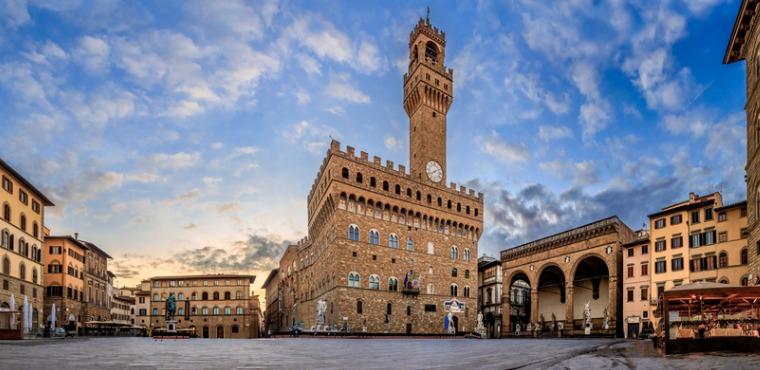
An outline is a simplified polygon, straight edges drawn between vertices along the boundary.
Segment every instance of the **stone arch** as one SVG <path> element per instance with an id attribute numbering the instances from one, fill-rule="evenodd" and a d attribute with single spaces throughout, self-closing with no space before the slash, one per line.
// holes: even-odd
<path id="1" fill-rule="evenodd" d="M 612 316 L 610 310 L 613 310 L 616 304 L 615 298 L 611 291 L 614 285 L 611 281 L 611 269 L 607 260 L 603 257 L 596 253 L 587 253 L 576 261 L 573 266 L 571 275 L 573 284 L 573 315 L 575 320 L 584 320 L 585 306 L 588 302 L 591 313 L 591 317 L 595 328 L 599 329 L 604 316 L 604 310 L 607 309 L 608 316 Z"/>
<path id="2" fill-rule="evenodd" d="M 565 295 L 565 289 L 567 278 L 565 271 L 556 263 L 551 262 L 542 265 L 537 274 L 535 289 L 537 290 L 538 296 L 537 319 L 544 322 L 548 325 L 554 320 L 565 320 L 565 305 L 567 297 Z"/>
<path id="3" fill-rule="evenodd" d="M 506 287 L 506 302 L 509 306 L 508 319 L 510 332 L 516 331 L 518 323 L 523 331 L 527 329 L 527 323 L 531 321 L 532 307 L 532 290 L 534 286 L 532 282 L 529 274 L 521 270 L 517 270 L 512 272 L 507 280 L 508 284 Z M 522 280 L 523 284 L 519 284 Z"/>

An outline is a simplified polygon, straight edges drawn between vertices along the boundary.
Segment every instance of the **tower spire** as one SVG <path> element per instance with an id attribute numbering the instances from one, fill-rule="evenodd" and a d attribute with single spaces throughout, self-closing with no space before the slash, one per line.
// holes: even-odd
<path id="1" fill-rule="evenodd" d="M 430 21 L 430 6 L 427 6 L 426 9 L 426 21 L 429 25 Z"/>

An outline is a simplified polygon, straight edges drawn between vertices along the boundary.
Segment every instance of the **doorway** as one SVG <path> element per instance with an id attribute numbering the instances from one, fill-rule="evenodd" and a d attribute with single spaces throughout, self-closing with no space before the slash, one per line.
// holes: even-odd
<path id="1" fill-rule="evenodd" d="M 216 330 L 216 337 L 219 338 L 224 338 L 224 327 L 220 325 L 219 325 Z"/>
<path id="2" fill-rule="evenodd" d="M 412 325 L 411 323 L 407 323 L 406 326 L 406 333 L 407 335 L 411 335 L 412 333 Z"/>
<path id="3" fill-rule="evenodd" d="M 455 331 L 455 333 L 459 333 L 458 321 L 458 317 L 454 315 L 452 319 Z"/>
<path id="4" fill-rule="evenodd" d="M 209 338 L 209 328 L 206 326 L 205 325 L 202 329 L 202 337 L 205 338 Z"/>
<path id="5" fill-rule="evenodd" d="M 628 338 L 630 339 L 634 339 L 638 337 L 639 333 L 639 324 L 637 323 L 629 323 L 628 326 Z"/>

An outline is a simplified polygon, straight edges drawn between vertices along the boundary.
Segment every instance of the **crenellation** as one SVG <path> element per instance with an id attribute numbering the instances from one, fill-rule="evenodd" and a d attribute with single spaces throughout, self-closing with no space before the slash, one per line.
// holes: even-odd
<path id="1" fill-rule="evenodd" d="M 368 153 L 364 151 L 360 151 L 360 156 L 361 160 L 366 161 L 368 161 Z"/>
<path id="2" fill-rule="evenodd" d="M 351 158 L 354 158 L 355 156 L 355 148 L 351 146 L 347 146 L 346 149 L 346 155 Z"/>
<path id="3" fill-rule="evenodd" d="M 394 166 L 394 162 L 390 160 L 386 160 L 386 168 L 390 170 L 393 170 Z"/>
<path id="4" fill-rule="evenodd" d="M 399 164 L 398 167 L 398 172 L 402 175 L 406 176 L 406 167 L 403 165 Z"/>
<path id="5" fill-rule="evenodd" d="M 376 156 L 374 156 L 373 159 L 373 164 L 375 164 L 377 166 L 382 166 L 381 162 L 382 162 L 380 157 Z"/>

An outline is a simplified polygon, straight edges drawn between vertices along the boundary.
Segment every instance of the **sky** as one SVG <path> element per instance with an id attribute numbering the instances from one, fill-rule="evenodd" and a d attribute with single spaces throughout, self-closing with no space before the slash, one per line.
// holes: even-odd
<path id="1" fill-rule="evenodd" d="M 407 65 L 409 32 L 429 4 L 431 23 L 447 32 L 446 64 L 454 70 L 454 101 L 448 115 L 448 179 L 485 193 L 485 226 L 478 253 L 496 256 L 500 250 L 615 214 L 634 229 L 641 227 L 649 213 L 696 193 L 722 191 L 725 203 L 743 200 L 746 142 L 744 62 L 723 66 L 722 59 L 740 1 L 704 0 L 568 0 L 552 4 L 529 0 L 481 1 L 159 1 L 46 1 L 0 0 L 0 155 L 46 193 L 57 205 L 47 209 L 46 224 L 55 235 L 77 233 L 114 256 L 109 265 L 120 287 L 154 275 L 227 272 L 254 273 L 259 287 L 287 244 L 306 236 L 306 199 L 331 138 L 397 163 L 408 164 L 408 120 L 402 108 L 402 77 Z"/>

